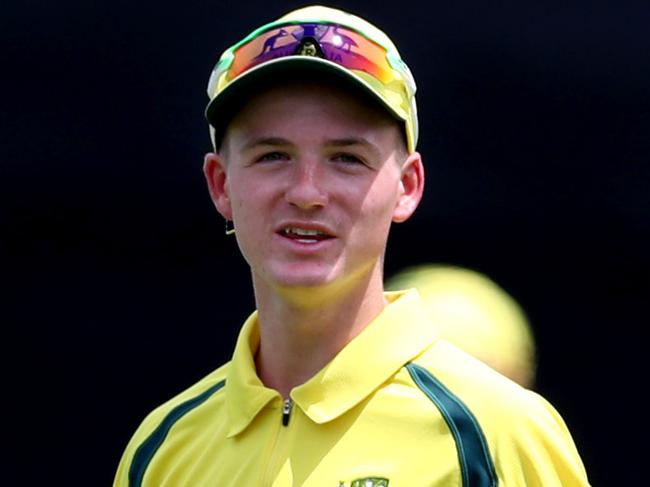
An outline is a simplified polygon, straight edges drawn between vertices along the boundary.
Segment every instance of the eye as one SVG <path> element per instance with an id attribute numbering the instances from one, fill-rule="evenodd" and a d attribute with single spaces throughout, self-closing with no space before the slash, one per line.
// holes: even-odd
<path id="1" fill-rule="evenodd" d="M 265 153 L 258 157 L 257 160 L 258 162 L 277 161 L 286 160 L 288 157 L 288 155 L 284 153 L 275 151 L 276 152 L 273 152 Z"/>
<path id="2" fill-rule="evenodd" d="M 340 153 L 333 156 L 333 160 L 338 162 L 342 162 L 348 164 L 362 164 L 364 163 L 362 159 L 352 154 L 348 153 Z"/>

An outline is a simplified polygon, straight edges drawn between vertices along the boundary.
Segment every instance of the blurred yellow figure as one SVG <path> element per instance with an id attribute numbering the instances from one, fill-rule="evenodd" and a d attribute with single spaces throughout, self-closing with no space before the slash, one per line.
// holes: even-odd
<path id="1" fill-rule="evenodd" d="M 536 367 L 536 350 L 534 338 L 529 321 L 520 305 L 503 289 L 487 276 L 469 269 L 443 264 L 424 264 L 402 270 L 388 279 L 385 284 L 386 290 L 417 288 L 432 322 L 438 327 L 441 336 L 521 385 L 530 389 L 534 386 Z"/>

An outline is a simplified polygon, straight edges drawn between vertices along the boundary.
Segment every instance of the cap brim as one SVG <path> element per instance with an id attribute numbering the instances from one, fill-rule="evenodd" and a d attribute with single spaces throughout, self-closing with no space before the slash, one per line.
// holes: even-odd
<path id="1" fill-rule="evenodd" d="M 330 61 L 315 57 L 288 57 L 276 59 L 250 69 L 228 85 L 207 105 L 205 112 L 205 117 L 214 130 L 214 143 L 218 148 L 227 127 L 234 116 L 253 95 L 262 91 L 265 83 L 270 84 L 276 84 L 282 80 L 331 82 L 341 84 L 347 88 L 358 91 L 361 96 L 366 95 L 378 102 L 399 121 L 404 122 L 404 118 L 388 105 L 382 97 L 365 81 L 347 69 Z"/>

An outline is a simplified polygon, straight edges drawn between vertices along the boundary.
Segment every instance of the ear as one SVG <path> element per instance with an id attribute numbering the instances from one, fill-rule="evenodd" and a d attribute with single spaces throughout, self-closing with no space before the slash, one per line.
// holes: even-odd
<path id="1" fill-rule="evenodd" d="M 227 167 L 224 158 L 217 153 L 210 152 L 205 155 L 204 160 L 203 170 L 207 183 L 210 195 L 213 202 L 219 213 L 227 220 L 232 220 L 232 207 L 230 199 L 227 177 Z"/>
<path id="2" fill-rule="evenodd" d="M 400 193 L 393 214 L 393 222 L 400 223 L 406 221 L 414 212 L 422 198 L 424 187 L 424 170 L 421 155 L 417 152 L 412 152 L 403 164 L 401 170 L 400 188 L 399 189 Z"/>

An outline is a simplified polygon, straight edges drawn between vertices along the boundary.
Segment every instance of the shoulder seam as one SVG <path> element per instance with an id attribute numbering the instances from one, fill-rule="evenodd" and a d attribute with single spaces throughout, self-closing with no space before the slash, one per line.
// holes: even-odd
<path id="1" fill-rule="evenodd" d="M 477 420 L 465 404 L 429 371 L 420 365 L 410 363 L 405 366 L 410 376 L 417 386 L 436 406 L 450 428 L 456 444 L 462 476 L 462 487 L 497 487 L 497 479 L 495 470 L 483 432 Z"/>

